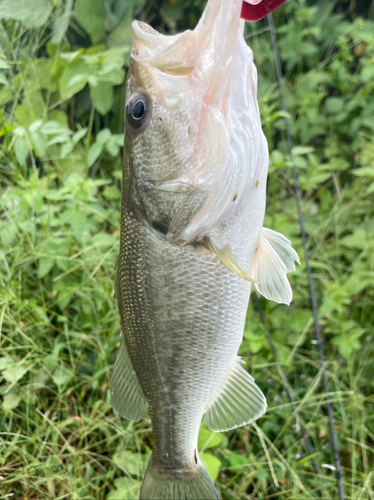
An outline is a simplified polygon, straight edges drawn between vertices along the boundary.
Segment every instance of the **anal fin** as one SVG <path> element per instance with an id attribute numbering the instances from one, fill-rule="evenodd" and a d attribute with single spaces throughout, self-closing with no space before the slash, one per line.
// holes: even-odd
<path id="1" fill-rule="evenodd" d="M 147 401 L 143 393 L 137 377 L 133 369 L 123 336 L 122 336 L 119 350 L 112 374 L 110 386 L 110 391 L 112 404 L 116 411 L 123 417 L 133 421 L 137 421 L 142 417 L 146 410 L 147 406 Z"/>
<path id="2" fill-rule="evenodd" d="M 267 406 L 265 397 L 261 391 L 256 385 L 252 376 L 242 368 L 243 361 L 238 358 L 219 394 L 206 413 L 206 424 L 212 430 L 217 432 L 230 430 L 250 423 L 256 420 L 265 413 Z"/>

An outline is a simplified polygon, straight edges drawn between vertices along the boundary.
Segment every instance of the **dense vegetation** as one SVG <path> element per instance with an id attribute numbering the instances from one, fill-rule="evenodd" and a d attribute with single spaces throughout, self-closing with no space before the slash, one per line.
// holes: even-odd
<path id="1" fill-rule="evenodd" d="M 195 26 L 205 1 L 195 0 L 0 0 L 0 142 L 0 426 L 0 498 L 113 500 L 137 497 L 152 443 L 150 416 L 135 424 L 121 420 L 111 407 L 107 386 L 120 339 L 117 306 L 113 295 L 114 265 L 119 245 L 121 161 L 123 138 L 124 83 L 131 42 L 131 19 L 138 17 L 167 33 Z M 374 41 L 373 2 L 319 2 L 288 0 L 275 17 L 295 145 L 293 152 L 300 179 L 308 238 L 327 359 L 330 387 L 347 499 L 374 499 L 374 307 Z M 263 124 L 271 150 L 266 225 L 290 237 L 303 262 L 290 278 L 295 298 L 290 307 L 260 300 L 266 318 L 263 324 L 252 299 L 240 354 L 268 398 L 269 410 L 257 424 L 224 434 L 213 434 L 203 425 L 199 441 L 200 453 L 224 499 L 338 499 L 324 390 L 321 381 L 322 367 L 317 350 L 288 150 L 273 55 L 266 21 L 247 25 L 247 36 L 259 70 L 259 97 Z M 302 421 L 313 445 L 314 455 L 304 444 Z M 270 337 L 279 353 L 279 364 L 274 357 Z M 322 469 L 322 477 L 317 476 L 314 458 Z M 290 384 L 281 375 L 282 366 Z"/>

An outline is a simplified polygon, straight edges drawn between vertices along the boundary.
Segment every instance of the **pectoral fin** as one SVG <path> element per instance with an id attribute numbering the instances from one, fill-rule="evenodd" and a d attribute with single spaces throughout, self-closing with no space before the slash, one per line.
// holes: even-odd
<path id="1" fill-rule="evenodd" d="M 137 421 L 142 417 L 146 410 L 147 406 L 147 401 L 143 393 L 136 375 L 133 369 L 129 355 L 127 351 L 126 344 L 122 336 L 119 350 L 112 374 L 110 386 L 110 390 L 112 405 L 121 416 L 133 421 Z"/>
<path id="2" fill-rule="evenodd" d="M 215 253 L 217 257 L 224 266 L 228 268 L 231 272 L 244 279 L 252 283 L 257 283 L 255 279 L 251 278 L 241 267 L 238 263 L 229 246 L 227 245 L 220 247 L 214 243 L 209 237 L 206 242 L 206 246 L 213 252 Z"/>
<path id="3" fill-rule="evenodd" d="M 289 305 L 292 299 L 292 291 L 286 274 L 295 270 L 295 266 L 294 261 L 300 263 L 298 255 L 292 247 L 290 242 L 284 235 L 263 227 L 256 251 L 252 274 L 257 281 L 256 286 L 257 291 L 267 299 L 282 303 Z"/>
<path id="4" fill-rule="evenodd" d="M 216 399 L 206 413 L 206 424 L 212 430 L 217 432 L 229 430 L 253 422 L 264 414 L 267 406 L 265 397 L 255 383 L 253 377 L 242 368 L 243 361 L 238 358 L 219 394 Z"/>

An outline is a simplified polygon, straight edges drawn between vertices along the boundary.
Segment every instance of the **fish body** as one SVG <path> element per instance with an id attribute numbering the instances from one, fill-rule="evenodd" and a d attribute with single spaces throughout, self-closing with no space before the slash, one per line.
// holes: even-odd
<path id="1" fill-rule="evenodd" d="M 256 97 L 257 75 L 252 55 L 243 38 L 243 27 L 240 21 L 241 0 L 210 0 L 197 29 L 174 36 L 163 36 L 144 23 L 133 22 L 133 43 L 126 95 L 126 118 L 125 158 L 123 174 L 120 253 L 117 264 L 116 289 L 123 335 L 111 382 L 112 403 L 121 415 L 132 420 L 139 420 L 149 404 L 155 443 L 140 495 L 141 499 L 213 499 L 219 496 L 198 456 L 197 441 L 202 418 L 205 413 L 207 425 L 215 431 L 228 430 L 254 421 L 266 411 L 266 399 L 237 356 L 242 337 L 252 282 L 266 298 L 289 303 L 292 296 L 286 273 L 292 270 L 297 256 L 286 237 L 262 227 L 264 219 L 268 162 L 267 142 L 262 131 Z"/>

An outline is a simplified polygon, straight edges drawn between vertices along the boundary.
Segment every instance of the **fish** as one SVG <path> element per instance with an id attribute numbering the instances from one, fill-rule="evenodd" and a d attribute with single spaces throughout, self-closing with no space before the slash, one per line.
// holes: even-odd
<path id="1" fill-rule="evenodd" d="M 254 422 L 266 412 L 266 398 L 237 355 L 242 341 L 251 288 L 268 299 L 289 305 L 293 294 L 286 274 L 294 270 L 299 257 L 286 237 L 263 226 L 266 201 L 266 187 L 269 157 L 267 141 L 262 130 L 257 95 L 257 73 L 252 53 L 243 36 L 244 21 L 240 20 L 241 0 L 209 0 L 196 29 L 174 35 L 163 35 L 144 22 L 134 21 L 132 27 L 132 46 L 126 87 L 125 108 L 126 126 L 122 188 L 120 251 L 117 259 L 115 292 L 118 303 L 122 334 L 110 384 L 112 405 L 123 418 L 139 421 L 149 407 L 155 443 L 140 491 L 140 499 L 219 499 L 219 495 L 199 456 L 197 445 L 199 430 L 204 414 L 206 424 L 212 431 L 221 432 Z"/>

